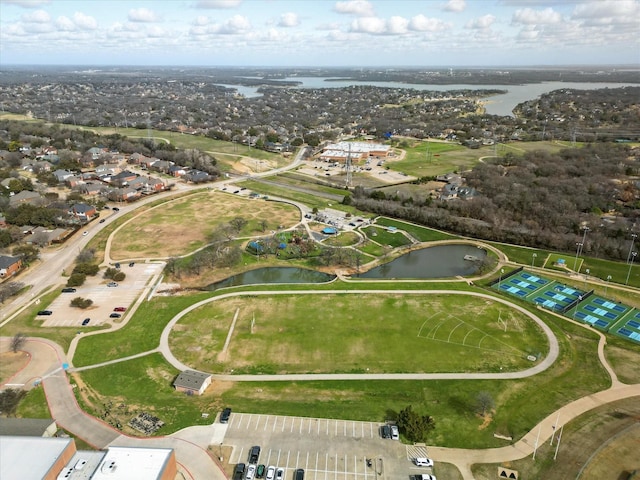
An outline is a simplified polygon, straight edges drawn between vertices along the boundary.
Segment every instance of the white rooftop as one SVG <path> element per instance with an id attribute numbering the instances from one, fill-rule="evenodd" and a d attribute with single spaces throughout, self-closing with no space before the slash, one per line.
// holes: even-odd
<path id="1" fill-rule="evenodd" d="M 361 142 L 340 142 L 328 145 L 324 149 L 325 151 L 330 150 L 336 150 L 348 152 L 350 148 L 352 153 L 361 153 L 375 151 L 390 151 L 390 146 L 377 143 Z"/>
<path id="2" fill-rule="evenodd" d="M 133 479 L 140 480 L 155 480 L 160 477 L 168 462 L 173 449 L 151 448 L 121 447 L 110 446 L 102 461 L 91 478 L 94 480 L 129 480 Z"/>
<path id="3" fill-rule="evenodd" d="M 40 480 L 45 477 L 57 460 L 74 440 L 69 438 L 34 437 L 23 436 L 0 436 L 0 479 Z"/>

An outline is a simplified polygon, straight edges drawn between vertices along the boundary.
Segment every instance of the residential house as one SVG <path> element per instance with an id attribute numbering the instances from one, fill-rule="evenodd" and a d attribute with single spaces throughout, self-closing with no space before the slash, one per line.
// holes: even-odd
<path id="1" fill-rule="evenodd" d="M 95 171 L 96 176 L 108 175 L 114 175 L 119 173 L 123 170 L 116 164 L 110 163 L 96 166 Z"/>
<path id="2" fill-rule="evenodd" d="M 66 185 L 70 188 L 74 188 L 86 183 L 82 176 L 80 175 L 72 175 L 74 176 L 67 177 L 64 181 L 65 185 Z"/>
<path id="3" fill-rule="evenodd" d="M 63 170 L 59 169 L 55 171 L 54 170 L 53 174 L 57 179 L 59 183 L 63 182 L 68 178 L 75 175 L 74 173 L 68 170 Z"/>
<path id="4" fill-rule="evenodd" d="M 22 265 L 22 259 L 19 257 L 15 257 L 4 255 L 0 255 L 0 278 L 8 278 L 16 274 L 21 269 Z"/>
<path id="5" fill-rule="evenodd" d="M 178 391 L 186 393 L 188 395 L 202 395 L 208 386 L 211 384 L 212 378 L 211 374 L 204 373 L 192 370 L 186 370 L 181 372 L 173 383 L 174 388 Z"/>
<path id="6" fill-rule="evenodd" d="M 180 177 L 186 174 L 189 169 L 186 167 L 178 165 L 173 165 L 169 167 L 168 173 L 172 176 L 176 177 Z"/>
<path id="7" fill-rule="evenodd" d="M 128 185 L 131 181 L 135 179 L 138 175 L 135 173 L 126 170 L 111 176 L 111 184 L 115 186 L 124 187 Z"/>
<path id="8" fill-rule="evenodd" d="M 29 203 L 34 205 L 42 202 L 43 198 L 40 194 L 32 191 L 24 190 L 14 195 L 10 196 L 9 201 L 9 206 L 14 207 L 24 203 Z"/>
<path id="9" fill-rule="evenodd" d="M 90 196 L 96 196 L 100 194 L 105 187 L 99 183 L 86 183 L 81 185 L 79 189 L 81 193 Z"/>
<path id="10" fill-rule="evenodd" d="M 174 165 L 174 162 L 162 160 L 156 160 L 156 161 L 152 163 L 148 166 L 149 170 L 157 171 L 159 172 L 168 173 L 172 165 Z"/>
<path id="11" fill-rule="evenodd" d="M 61 228 L 50 229 L 40 226 L 34 228 L 29 232 L 31 235 L 25 238 L 25 242 L 29 244 L 48 245 L 55 243 L 62 243 L 70 234 L 74 230 L 69 230 Z"/>
<path id="12" fill-rule="evenodd" d="M 97 212 L 95 207 L 84 203 L 79 203 L 72 206 L 69 211 L 69 214 L 78 219 L 87 222 L 97 216 Z"/>
<path id="13" fill-rule="evenodd" d="M 209 174 L 205 172 L 197 170 L 191 170 L 182 177 L 187 181 L 195 183 L 200 183 L 207 182 L 213 180 L 213 177 Z"/>

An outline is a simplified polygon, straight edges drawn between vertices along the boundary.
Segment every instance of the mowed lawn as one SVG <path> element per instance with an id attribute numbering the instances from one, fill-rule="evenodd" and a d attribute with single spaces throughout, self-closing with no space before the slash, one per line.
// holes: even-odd
<path id="1" fill-rule="evenodd" d="M 485 372 L 522 370 L 534 365 L 525 357 L 530 354 L 546 354 L 549 345 L 539 328 L 527 317 L 502 305 L 483 299 L 455 295 L 401 295 L 305 294 L 301 295 L 262 297 L 239 297 L 212 302 L 190 313 L 177 324 L 170 338 L 171 348 L 178 359 L 196 369 L 216 373 L 318 373 Z M 238 316 L 227 352 L 221 351 L 237 310 Z"/>
<path id="2" fill-rule="evenodd" d="M 235 217 L 243 217 L 248 223 L 239 236 L 261 235 L 282 225 L 287 228 L 297 223 L 300 218 L 299 209 L 288 204 L 244 197 L 212 191 L 207 191 L 165 203 L 136 216 L 117 232 L 112 243 L 111 257 L 115 259 L 164 257 L 184 255 L 206 245 L 208 235 L 218 226 L 228 222 Z M 263 219 L 267 224 L 262 225 Z"/>

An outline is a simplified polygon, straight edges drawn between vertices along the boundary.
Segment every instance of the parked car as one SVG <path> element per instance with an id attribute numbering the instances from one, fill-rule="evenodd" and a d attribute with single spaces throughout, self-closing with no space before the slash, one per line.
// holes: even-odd
<path id="1" fill-rule="evenodd" d="M 247 468 L 247 470 L 245 478 L 247 480 L 253 480 L 255 477 L 256 469 L 256 465 L 250 464 Z"/>
<path id="2" fill-rule="evenodd" d="M 294 480 L 304 480 L 304 470 L 302 469 L 296 469 L 294 476 Z"/>
<path id="3" fill-rule="evenodd" d="M 275 480 L 284 480 L 284 469 L 280 468 L 278 468 L 276 472 Z"/>
<path id="4" fill-rule="evenodd" d="M 87 318 L 82 321 L 82 325 L 85 326 L 89 324 L 90 320 L 90 318 Z"/>
<path id="5" fill-rule="evenodd" d="M 220 423 L 228 423 L 232 409 L 231 411 L 231 408 L 225 408 L 222 412 L 220 416 Z"/>
<path id="6" fill-rule="evenodd" d="M 136 262 L 130 262 L 129 265 L 129 267 L 134 267 L 135 263 Z"/>
<path id="7" fill-rule="evenodd" d="M 109 282 L 107 285 L 107 287 L 118 287 L 118 283 L 114 282 Z"/>
<path id="8" fill-rule="evenodd" d="M 68 287 L 66 287 L 61 290 L 62 293 L 75 293 L 77 291 L 76 288 Z"/>
<path id="9" fill-rule="evenodd" d="M 266 480 L 274 480 L 275 476 L 276 468 L 273 466 L 269 466 L 267 469 L 266 476 Z"/>
<path id="10" fill-rule="evenodd" d="M 387 439 L 391 438 L 391 433 L 389 425 L 383 425 L 380 430 L 382 438 Z"/>
<path id="11" fill-rule="evenodd" d="M 249 455 L 249 463 L 252 464 L 257 464 L 259 459 L 260 451 L 261 450 L 260 446 L 252 446 Z"/>
<path id="12" fill-rule="evenodd" d="M 391 438 L 394 440 L 399 440 L 399 430 L 397 426 L 395 425 L 391 425 L 390 430 L 391 428 Z"/>
<path id="13" fill-rule="evenodd" d="M 427 467 L 433 467 L 434 463 L 432 459 L 426 458 L 424 457 L 414 458 L 414 462 L 416 466 Z"/>
<path id="14" fill-rule="evenodd" d="M 124 312 L 126 311 L 126 307 L 115 307 L 113 311 L 116 312 Z"/>
<path id="15" fill-rule="evenodd" d="M 42 310 L 37 312 L 37 315 L 42 316 L 48 316 L 52 315 L 53 312 L 50 310 Z"/>
<path id="16" fill-rule="evenodd" d="M 118 212 L 120 209 L 117 207 L 113 207 L 113 209 L 111 210 Z"/>
<path id="17" fill-rule="evenodd" d="M 266 468 L 264 464 L 259 464 L 256 470 L 256 478 L 264 478 Z"/>
<path id="18" fill-rule="evenodd" d="M 246 468 L 246 465 L 243 463 L 238 463 L 234 469 L 233 480 L 243 480 Z"/>
<path id="19" fill-rule="evenodd" d="M 100 218 L 99 223 L 104 223 L 105 221 L 105 219 L 101 219 Z"/>
<path id="20" fill-rule="evenodd" d="M 436 478 L 434 475 L 428 474 L 420 474 L 416 475 L 412 475 L 410 476 L 411 480 L 436 480 Z"/>
<path id="21" fill-rule="evenodd" d="M 89 235 L 88 234 L 88 231 L 84 231 L 82 235 L 85 236 Z"/>
<path id="22" fill-rule="evenodd" d="M 115 313 L 115 312 L 110 314 L 110 318 L 121 318 L 121 314 L 119 313 Z"/>

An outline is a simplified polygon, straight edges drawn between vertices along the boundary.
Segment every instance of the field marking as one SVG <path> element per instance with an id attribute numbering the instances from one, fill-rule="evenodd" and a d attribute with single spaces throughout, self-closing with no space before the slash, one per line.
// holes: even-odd
<path id="1" fill-rule="evenodd" d="M 225 360 L 227 356 L 227 350 L 233 334 L 238 316 L 240 308 L 238 307 L 233 318 L 232 323 L 230 327 L 224 344 L 222 350 L 219 355 L 219 360 Z"/>
<path id="2" fill-rule="evenodd" d="M 453 343 L 450 341 L 452 334 L 453 336 L 454 331 L 459 327 L 465 323 L 463 321 L 459 321 L 458 325 L 457 325 L 450 331 L 447 342 L 449 343 Z"/>

